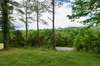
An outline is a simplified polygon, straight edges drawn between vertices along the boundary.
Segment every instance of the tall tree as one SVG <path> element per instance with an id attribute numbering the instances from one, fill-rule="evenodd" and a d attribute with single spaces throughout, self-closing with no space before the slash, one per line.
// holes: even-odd
<path id="1" fill-rule="evenodd" d="M 20 3 L 21 7 L 16 9 L 18 10 L 17 11 L 21 13 L 21 15 L 19 16 L 21 16 L 20 20 L 23 22 L 25 22 L 26 28 L 26 37 L 27 39 L 28 31 L 28 23 L 31 22 L 36 21 L 37 23 L 37 39 L 38 37 L 37 41 L 38 45 L 40 43 L 39 38 L 39 22 L 41 21 L 45 21 L 42 23 L 46 23 L 44 22 L 46 21 L 40 18 L 39 17 L 43 16 L 41 14 L 45 12 L 48 7 L 46 6 L 45 1 L 39 2 L 41 1 L 35 0 L 23 0 L 24 4 L 23 2 L 23 6 L 22 3 Z M 35 16 L 36 13 L 36 19 L 35 19 L 34 15 Z"/>
<path id="2" fill-rule="evenodd" d="M 46 12 L 48 8 L 49 9 L 49 7 L 48 7 L 46 2 L 48 2 L 46 0 L 42 1 L 36 0 L 36 5 L 35 2 L 33 3 L 35 4 L 34 7 L 34 12 L 35 12 L 37 16 L 36 19 L 37 17 L 36 23 L 37 21 L 37 42 L 39 45 L 40 47 L 40 34 L 39 23 L 40 21 L 44 23 L 42 24 L 47 24 L 46 21 L 40 18 L 42 15 L 42 13 Z"/>
<path id="3" fill-rule="evenodd" d="M 1 28 L 2 26 L 3 37 L 4 49 L 8 49 L 9 43 L 9 33 L 11 26 L 11 21 L 10 23 L 11 18 L 10 14 L 12 14 L 12 11 L 14 6 L 18 6 L 18 3 L 16 1 L 10 0 L 0 0 L 0 12 L 1 10 L 0 14 L 1 12 L 0 18 L 1 16 L 0 20 Z"/>
<path id="4" fill-rule="evenodd" d="M 56 46 L 55 37 L 55 0 L 52 0 L 52 5 L 53 7 L 52 16 L 53 14 L 52 19 L 53 17 L 52 26 L 52 40 L 53 48 L 54 50 Z"/>
<path id="5" fill-rule="evenodd" d="M 26 19 L 25 17 L 26 21 L 26 43 L 27 45 L 28 35 L 28 12 L 27 14 L 28 10 L 28 5 L 29 1 L 27 0 L 25 3 L 26 7 L 25 9 L 25 13 Z"/>
<path id="6" fill-rule="evenodd" d="M 29 8 L 29 4 L 27 3 L 30 3 L 30 0 L 26 0 L 25 3 L 24 7 L 25 5 L 25 19 L 26 23 L 25 21 L 26 27 L 26 43 L 27 45 L 28 37 L 28 17 L 29 13 L 28 12 Z"/>
<path id="7" fill-rule="evenodd" d="M 20 4 L 20 6 L 15 9 L 20 13 L 20 16 L 22 16 L 18 19 L 25 23 L 26 33 L 26 43 L 27 45 L 28 37 L 28 24 L 32 18 L 30 15 L 32 14 L 31 6 L 32 7 L 33 7 L 33 3 L 32 5 L 30 0 L 23 0 Z"/>
<path id="8" fill-rule="evenodd" d="M 38 0 L 37 1 L 37 10 L 36 8 L 37 14 L 37 39 L 38 37 L 37 42 L 40 46 L 40 37 L 39 32 L 40 34 L 39 29 L 39 10 L 38 6 L 39 8 L 39 4 Z"/>
<path id="9" fill-rule="evenodd" d="M 9 8 L 8 2 L 9 4 L 9 0 L 2 0 L 1 3 L 1 7 L 2 13 L 1 11 L 2 15 L 2 26 L 3 36 L 4 40 L 3 41 L 4 45 L 4 49 L 8 49 L 9 41 L 9 16 L 8 18 L 9 14 L 8 16 L 9 11 L 8 6 Z"/>

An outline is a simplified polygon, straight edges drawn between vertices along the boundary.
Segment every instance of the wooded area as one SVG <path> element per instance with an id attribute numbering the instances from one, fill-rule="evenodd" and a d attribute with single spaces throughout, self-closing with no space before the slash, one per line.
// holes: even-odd
<path id="1" fill-rule="evenodd" d="M 24 51 L 26 54 L 25 54 L 25 58 L 27 55 L 26 55 L 28 52 L 31 53 L 29 50 L 31 50 L 31 51 L 34 50 L 33 52 L 36 53 L 36 52 L 43 52 L 42 50 L 44 50 L 44 54 L 45 52 L 48 52 L 46 53 L 48 56 L 51 57 L 50 55 L 53 55 L 55 57 L 54 55 L 56 55 L 57 58 L 56 59 L 57 59 L 57 62 L 55 61 L 55 63 L 57 63 L 58 66 L 67 66 L 67 63 L 65 63 L 66 65 L 64 65 L 64 59 L 63 56 L 65 57 L 66 55 L 68 55 L 68 57 L 66 59 L 69 57 L 69 55 L 65 53 L 65 56 L 64 53 L 62 54 L 57 51 L 56 51 L 56 47 L 73 47 L 77 49 L 71 53 L 68 54 L 72 54 L 74 52 L 76 55 L 75 56 L 78 56 L 78 55 L 81 56 L 82 55 L 81 52 L 84 53 L 83 55 L 86 54 L 86 56 L 89 56 L 89 58 L 94 58 L 90 60 L 89 61 L 91 61 L 91 62 L 89 62 L 90 65 L 88 65 L 88 63 L 87 63 L 88 61 L 86 62 L 82 65 L 81 62 L 80 63 L 78 63 L 75 65 L 74 61 L 70 62 L 71 63 L 69 66 L 76 66 L 79 65 L 79 66 L 99 66 L 100 65 L 100 62 L 99 62 L 100 60 L 94 57 L 93 56 L 96 56 L 95 54 L 97 54 L 97 57 L 100 58 L 100 0 L 74 0 L 72 1 L 72 0 L 52 0 L 50 1 L 50 0 L 43 0 L 43 1 L 40 1 L 40 0 L 20 0 L 20 2 L 17 1 L 15 0 L 0 0 L 0 45 L 3 44 L 3 49 L 4 51 L 0 51 L 1 54 L 4 53 L 5 50 L 7 52 L 8 49 L 8 52 L 15 52 L 9 49 L 15 48 L 15 50 L 17 52 L 21 51 L 22 52 Z M 55 28 L 55 10 L 57 9 L 55 7 L 58 6 L 59 7 L 62 6 L 64 4 L 64 2 L 66 3 L 67 2 L 71 3 L 71 7 L 72 7 L 72 14 L 71 15 L 66 15 L 66 18 L 69 18 L 72 22 L 78 22 L 81 23 L 85 25 L 83 27 L 68 27 L 68 28 L 59 28 L 57 29 Z M 48 22 L 46 22 L 46 20 L 40 18 L 41 16 L 44 15 L 45 12 L 47 12 L 49 13 L 52 14 L 52 18 L 50 18 L 48 17 L 49 20 L 52 22 L 52 28 L 51 29 L 40 29 L 40 25 L 39 22 L 41 22 L 46 25 Z M 20 21 L 25 24 L 25 30 L 16 30 L 16 28 L 13 23 L 16 22 L 16 20 L 18 21 Z M 36 30 L 32 29 L 32 30 L 29 30 L 29 26 L 28 27 L 29 23 L 36 22 L 37 28 Z M 19 17 L 19 19 L 15 19 L 16 16 L 13 15 L 14 14 L 14 12 L 17 12 Z M 0 66 L 3 66 L 1 62 L 2 62 L 2 60 L 3 58 L 1 58 L 1 57 L 3 57 L 3 55 L 0 55 Z M 63 61 L 61 61 L 62 62 L 62 65 L 58 65 L 58 63 L 57 62 L 59 62 L 59 60 L 63 60 Z M 53 64 L 53 61 L 51 65 L 49 63 L 48 66 L 56 66 L 56 65 L 52 65 Z M 37 65 L 37 66 L 44 66 L 46 64 L 44 63 L 44 65 Z M 38 55 L 41 55 L 43 57 L 42 59 L 45 57 L 42 55 L 37 53 Z M 25 66 L 32 66 L 32 64 L 29 65 L 25 65 Z M 5 64 L 3 62 L 4 66 L 7 66 L 6 63 Z M 27 50 L 23 48 L 30 48 Z M 63 58 L 63 59 L 57 59 L 58 58 L 60 57 L 60 58 Z M 97 59 L 97 60 L 93 61 L 93 59 Z M 50 50 L 50 55 L 48 55 L 49 54 L 49 50 Z M 84 59 L 81 59 L 84 60 L 84 61 L 82 61 L 83 63 L 85 61 Z M 34 54 L 29 54 L 34 56 Z M 90 56 L 91 54 L 93 54 L 93 56 Z M 24 64 L 22 63 L 23 65 L 20 65 L 20 66 L 23 66 Z M 32 48 L 35 48 L 35 49 L 32 49 Z M 88 54 L 86 54 L 86 51 Z M 57 54 L 54 54 L 54 53 L 57 53 Z M 60 54 L 57 56 L 57 54 Z M 7 56 L 4 56 L 4 57 L 7 57 Z M 74 57 L 71 57 L 71 58 L 74 58 Z M 8 64 L 9 64 L 9 66 L 10 66 L 10 64 L 9 64 L 10 62 Z M 17 66 L 17 65 L 14 65 L 14 66 Z M 39 47 L 40 49 L 38 50 Z M 75 55 L 73 54 L 73 56 Z M 91 63 L 93 61 L 93 63 Z M 36 66 L 33 64 L 34 66 Z M 11 66 L 13 66 L 12 64 Z M 5 55 L 6 53 L 4 54 Z M 84 57 L 82 56 L 84 58 Z M 94 65 L 93 64 L 94 63 Z"/>

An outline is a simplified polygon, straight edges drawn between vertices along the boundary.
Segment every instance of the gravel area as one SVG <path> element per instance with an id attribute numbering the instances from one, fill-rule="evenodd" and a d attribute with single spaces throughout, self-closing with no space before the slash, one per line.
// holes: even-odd
<path id="1" fill-rule="evenodd" d="M 73 47 L 56 47 L 56 50 L 59 51 L 75 51 L 77 49 Z"/>

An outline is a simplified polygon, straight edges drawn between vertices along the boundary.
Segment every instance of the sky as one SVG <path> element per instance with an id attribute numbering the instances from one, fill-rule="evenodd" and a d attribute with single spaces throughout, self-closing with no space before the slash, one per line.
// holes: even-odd
<path id="1" fill-rule="evenodd" d="M 72 7 L 70 6 L 71 4 L 69 2 L 65 3 L 65 1 L 68 1 L 66 0 L 62 0 L 64 1 L 64 4 L 62 6 L 58 7 L 55 8 L 55 28 L 61 28 L 74 27 L 78 27 L 83 26 L 83 24 L 75 22 L 71 22 L 68 18 L 68 17 L 65 16 L 73 14 L 72 13 Z M 41 22 L 38 24 L 40 25 L 39 28 L 41 29 L 45 29 L 50 28 L 48 29 L 52 28 L 52 23 L 48 18 L 48 17 L 52 18 L 52 14 L 46 12 L 46 14 L 45 12 L 41 18 L 47 21 L 47 24 L 45 25 Z M 25 23 L 23 23 L 19 21 L 15 23 L 14 23 L 16 27 L 16 29 L 21 29 L 21 30 L 25 29 Z M 28 25 L 29 29 L 36 29 L 37 28 L 36 23 L 37 22 L 32 22 L 34 23 L 29 23 L 29 27 Z"/>

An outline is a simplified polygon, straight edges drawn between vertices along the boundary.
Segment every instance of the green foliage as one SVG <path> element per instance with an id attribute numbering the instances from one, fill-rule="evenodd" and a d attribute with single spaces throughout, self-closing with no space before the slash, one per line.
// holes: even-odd
<path id="1" fill-rule="evenodd" d="M 100 0 L 75 0 L 75 2 L 73 4 L 73 12 L 71 16 L 68 16 L 69 18 L 73 20 L 77 20 L 78 18 L 79 22 L 89 25 L 88 26 L 88 27 L 95 26 L 99 26 L 100 24 Z M 80 30 L 78 35 L 74 36 L 76 37 L 73 42 L 74 42 L 74 46 L 76 46 L 78 50 L 82 50 L 92 52 L 100 53 L 100 48 L 99 50 L 100 46 L 100 38 L 99 40 L 100 36 L 100 30 L 98 29 L 88 28 L 90 29 L 84 29 Z M 82 18 L 86 18 L 84 19 L 82 21 Z"/>
<path id="2" fill-rule="evenodd" d="M 48 47 L 52 47 L 52 31 L 48 29 L 44 29 L 46 30 L 40 30 L 39 41 L 40 41 L 39 45 L 38 42 L 37 31 L 33 30 L 35 31 L 30 30 L 28 34 L 28 39 L 27 43 L 29 43 L 25 45 L 28 46 L 44 46 L 50 48 Z M 71 46 L 69 47 L 73 46 L 73 41 L 75 37 L 76 34 L 78 34 L 77 30 L 72 28 L 73 29 L 66 29 L 60 30 L 56 30 L 56 45 L 59 46 Z M 11 33 L 11 44 L 18 44 L 19 47 L 20 45 L 25 43 L 24 40 L 25 42 L 24 38 L 25 40 L 25 31 L 15 31 Z M 15 41 L 12 41 L 13 40 Z M 13 43 L 14 42 L 16 43 Z"/>
<path id="3" fill-rule="evenodd" d="M 24 47 L 25 46 L 25 42 L 24 38 L 22 34 L 18 29 L 17 31 L 16 31 L 11 34 L 10 40 L 9 43 L 10 41 L 10 46 L 17 47 Z"/>
<path id="4" fill-rule="evenodd" d="M 37 31 L 30 31 L 29 34 L 28 39 L 28 43 L 32 45 L 30 46 L 41 46 L 50 47 L 50 44 L 52 47 L 51 42 L 51 30 L 40 30 L 39 41 L 41 42 L 38 44 L 37 40 L 38 42 Z"/>
<path id="5" fill-rule="evenodd" d="M 74 28 L 60 29 L 56 30 L 56 46 L 69 47 L 76 47 L 78 51 L 82 51 L 91 52 L 100 53 L 100 38 L 99 40 L 100 36 L 100 32 L 99 28 L 95 28 L 94 27 L 90 28 L 86 29 L 88 28 Z M 38 43 L 37 32 L 36 30 L 30 30 L 28 34 L 28 40 L 26 45 L 25 40 L 26 39 L 25 36 L 25 31 L 15 31 L 11 32 L 10 39 L 10 46 L 19 47 L 27 46 L 34 47 L 40 47 L 38 46 L 42 47 L 51 48 L 52 46 L 52 36 L 51 38 L 52 34 L 52 31 L 48 29 L 44 29 L 46 30 L 40 30 L 40 34 L 39 39 L 40 39 L 40 43 Z M 1 34 L 0 38 L 2 36 Z"/>
<path id="6" fill-rule="evenodd" d="M 61 30 L 57 32 L 56 37 L 56 45 L 59 46 L 67 46 L 72 47 L 73 45 L 73 41 L 75 37 L 75 34 L 76 36 L 78 32 L 75 30 L 77 29 L 71 28 L 72 29 L 68 28 L 70 29 Z"/>
<path id="7" fill-rule="evenodd" d="M 94 28 L 90 29 L 92 28 L 88 29 L 84 30 L 85 29 L 81 30 L 80 31 L 80 32 L 76 37 L 74 40 L 74 44 L 77 48 L 79 50 L 84 51 L 93 52 L 100 53 L 100 38 L 99 40 L 100 36 L 100 30 L 98 29 L 92 29 Z"/>
<path id="8" fill-rule="evenodd" d="M 80 19 L 79 22 L 93 26 L 94 26 L 94 24 L 98 25 L 100 22 L 100 20 L 97 18 L 100 17 L 99 13 L 100 15 L 100 0 L 75 0 L 75 2 L 73 4 L 73 12 L 71 16 L 67 16 L 71 19 L 74 20 Z M 81 17 L 86 17 L 86 19 L 82 20 L 81 21 Z"/>

